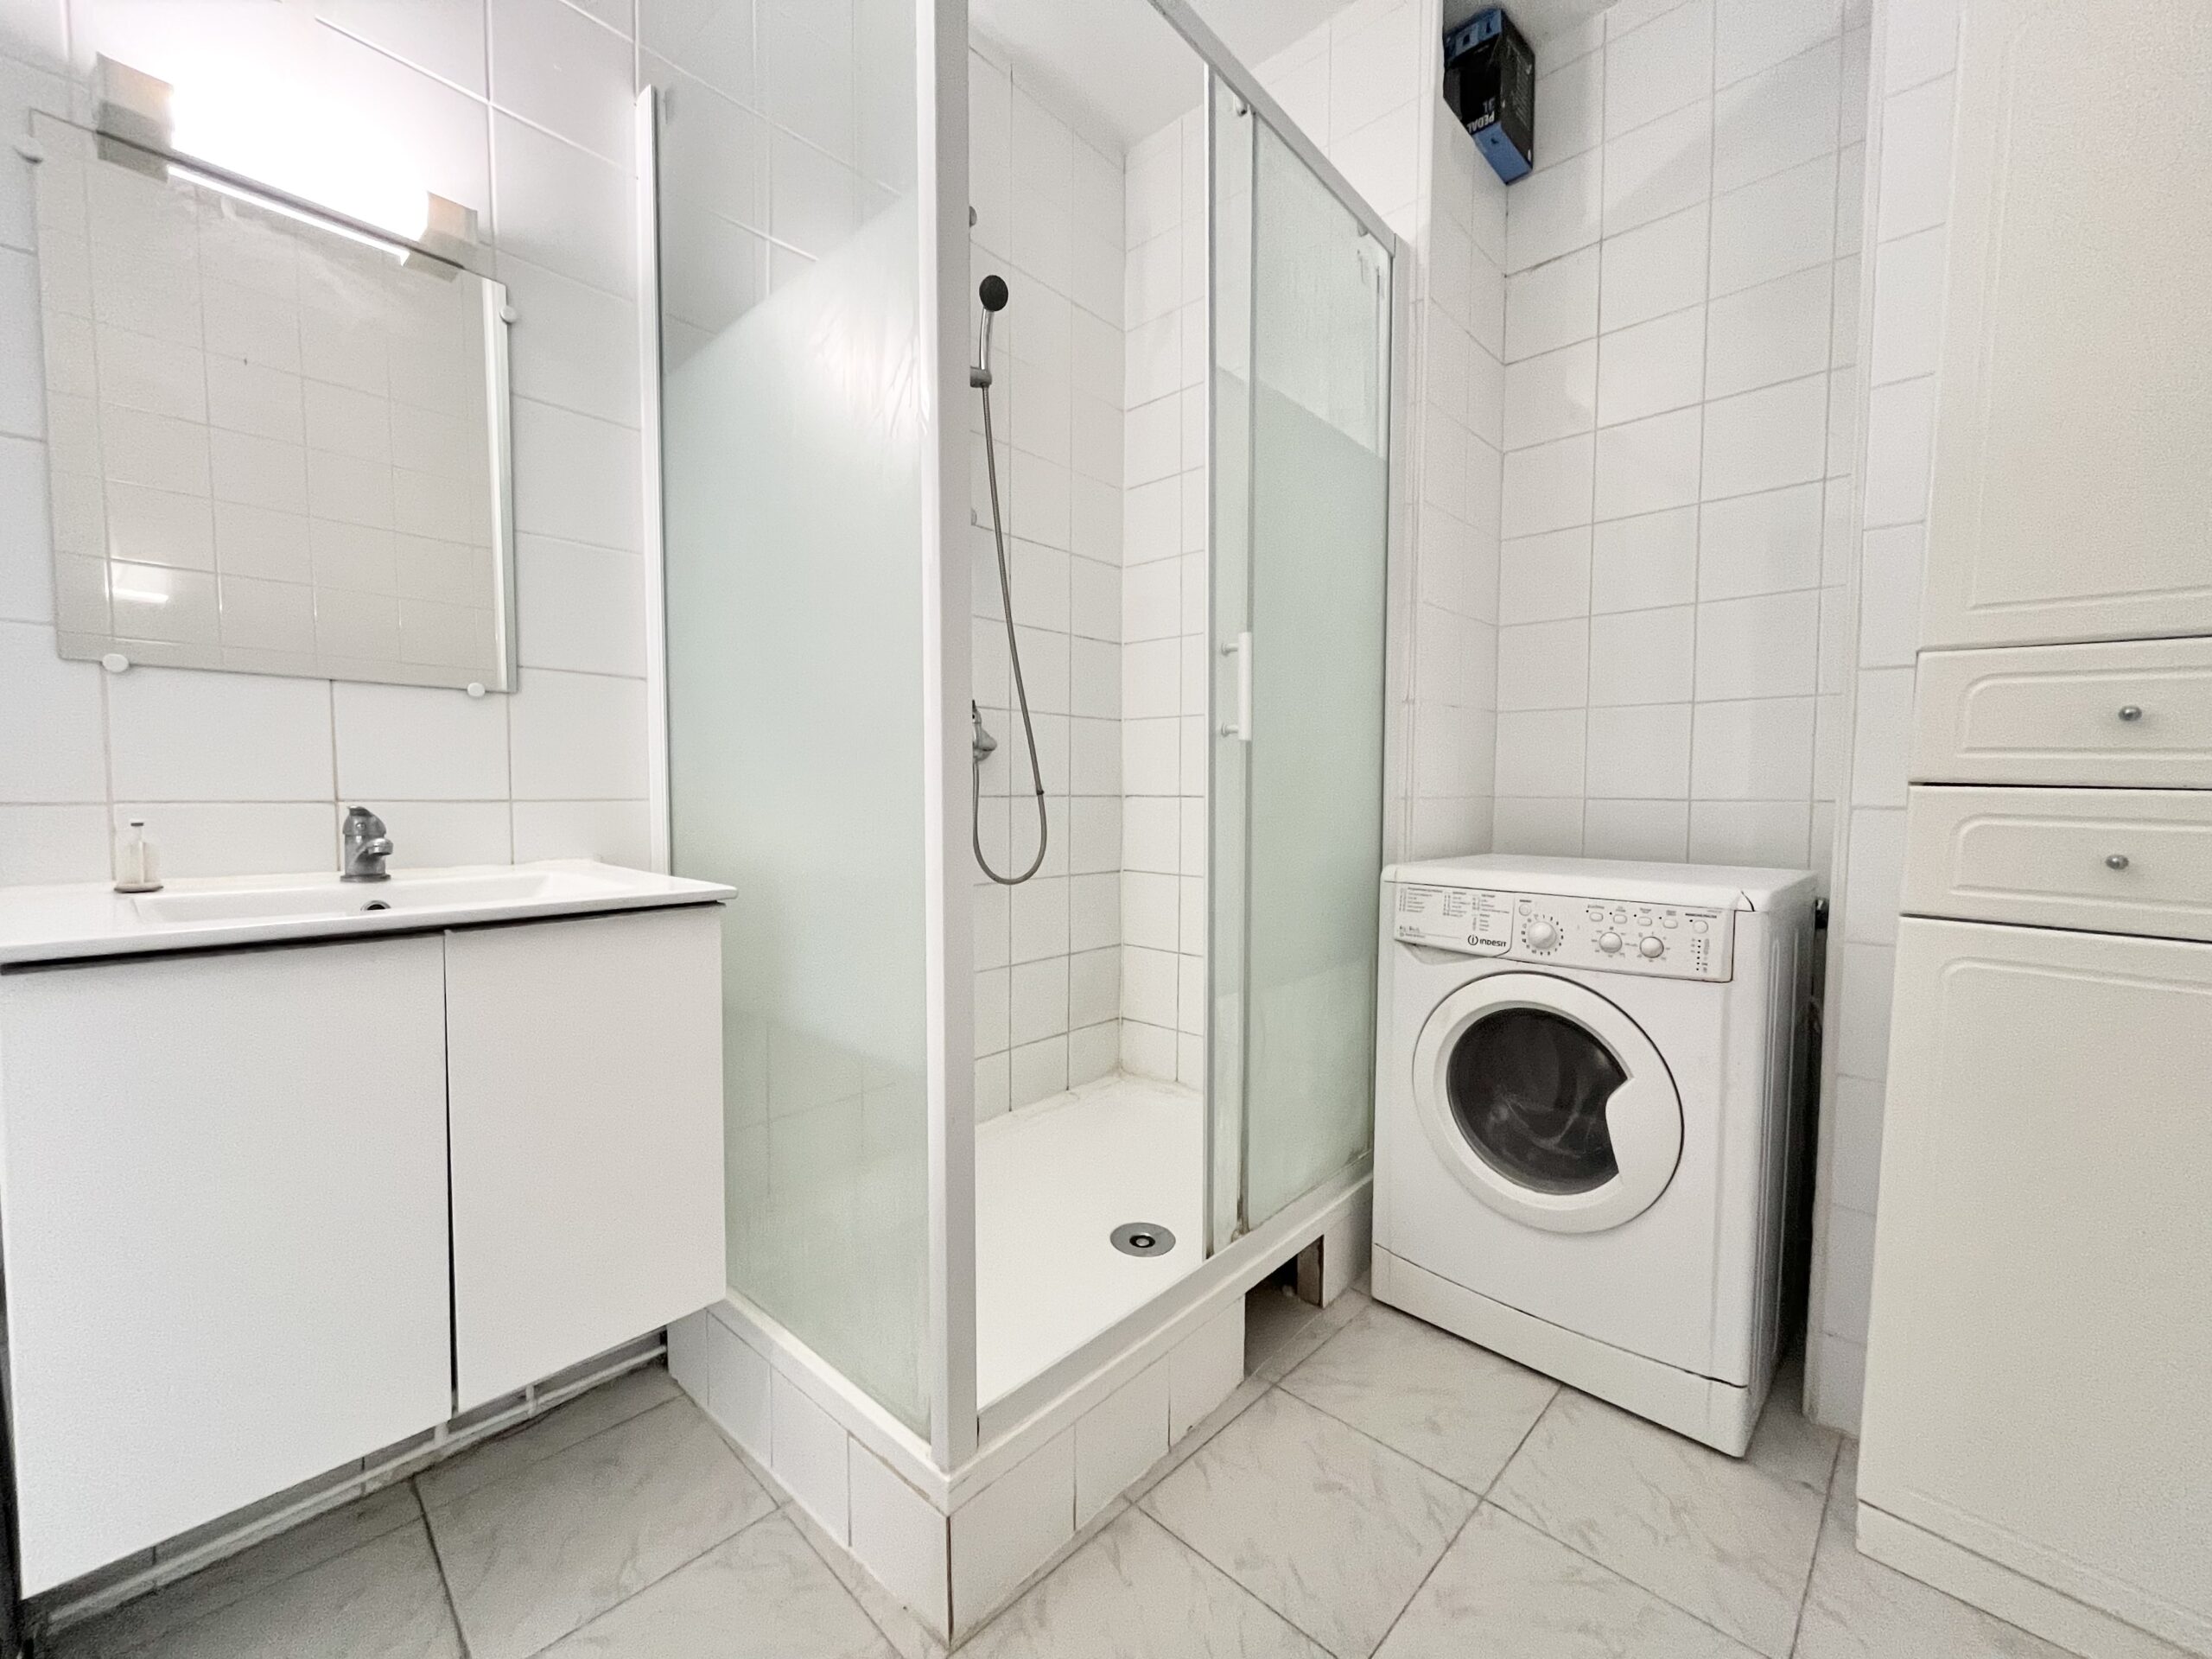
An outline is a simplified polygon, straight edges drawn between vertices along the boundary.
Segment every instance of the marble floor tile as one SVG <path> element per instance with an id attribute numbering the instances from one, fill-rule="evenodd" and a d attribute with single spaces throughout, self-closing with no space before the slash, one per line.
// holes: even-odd
<path id="1" fill-rule="evenodd" d="M 963 1659 L 1326 1659 L 1325 1652 L 1142 1512 L 1130 1510 L 988 1624 L 961 1651 Z"/>
<path id="2" fill-rule="evenodd" d="M 680 1391 L 663 1363 L 655 1363 L 608 1381 L 522 1426 L 424 1471 L 416 1478 L 425 1506 L 448 1503 L 677 1397 Z"/>
<path id="3" fill-rule="evenodd" d="M 403 1481 L 310 1521 L 208 1567 L 189 1577 L 60 1634 L 51 1646 L 56 1659 L 111 1659 L 143 1647 L 164 1633 L 201 1618 L 410 1524 L 420 1524 L 423 1512 L 411 1485 Z"/>
<path id="4" fill-rule="evenodd" d="M 773 1503 L 688 1398 L 661 1405 L 448 1503 L 429 1505 L 429 1519 L 472 1659 L 520 1659 L 575 1630 L 772 1511 Z"/>
<path id="5" fill-rule="evenodd" d="M 1428 1470 L 1278 1389 L 1262 1398 L 1149 1494 L 1142 1506 L 1184 1541 L 1341 1659 L 1366 1659 L 1475 1506 L 1471 1495 Z"/>
<path id="6" fill-rule="evenodd" d="M 795 1501 L 781 1504 L 783 1517 L 792 1525 L 825 1567 L 860 1605 L 901 1659 L 945 1659 L 947 1648 L 915 1613 L 861 1567 L 846 1548 L 833 1538 Z"/>
<path id="7" fill-rule="evenodd" d="M 1131 1501 L 1138 1502 L 1197 1453 L 1217 1435 L 1268 1392 L 1272 1385 L 1255 1377 L 1247 1377 L 1220 1405 L 1197 1424 L 1123 1494 Z"/>
<path id="8" fill-rule="evenodd" d="M 543 1659 L 893 1659 L 893 1650 L 875 1625 L 783 1516 L 770 1516 L 650 1586 L 543 1651 Z"/>
<path id="9" fill-rule="evenodd" d="M 1855 1543 L 1855 1444 L 1846 1442 L 1837 1471 L 1802 1617 L 1796 1655 L 1797 1659 L 2069 1659 L 2061 1649 L 1858 1553 Z"/>
<path id="10" fill-rule="evenodd" d="M 426 1529 L 420 1520 L 271 1585 L 130 1650 L 134 1659 L 461 1659 L 462 1649 Z"/>
<path id="11" fill-rule="evenodd" d="M 1746 1459 L 1731 1458 L 1571 1389 L 1561 1389 L 1491 1492 L 1499 1506 L 1773 1659 L 1788 1655 L 1820 1528 L 1825 1495 L 1820 1489 Z"/>
<path id="12" fill-rule="evenodd" d="M 1392 1630 L 1376 1659 L 1757 1659 L 1750 1649 L 1493 1506 L 1486 1503 L 1463 1530 Z"/>
<path id="13" fill-rule="evenodd" d="M 1784 1362 L 1777 1372 L 1746 1455 L 1751 1464 L 1825 1491 L 1835 1465 L 1837 1450 L 1842 1438 L 1837 1431 L 1809 1422 L 1802 1411 L 1804 1382 L 1802 1361 L 1793 1358 Z"/>
<path id="14" fill-rule="evenodd" d="M 1390 1308 L 1372 1305 L 1282 1381 L 1284 1389 L 1478 1493 L 1488 1490 L 1557 1391 L 1558 1383 L 1460 1338 Z"/>

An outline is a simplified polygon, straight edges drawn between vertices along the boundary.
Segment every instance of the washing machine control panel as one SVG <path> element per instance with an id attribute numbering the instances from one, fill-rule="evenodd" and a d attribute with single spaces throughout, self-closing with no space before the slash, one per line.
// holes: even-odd
<path id="1" fill-rule="evenodd" d="M 1733 912 L 1605 898 L 1525 894 L 1446 886 L 1399 884 L 1395 890 L 1394 929 L 1397 940 L 1471 955 L 1648 976 L 1721 982 L 1732 976 Z"/>

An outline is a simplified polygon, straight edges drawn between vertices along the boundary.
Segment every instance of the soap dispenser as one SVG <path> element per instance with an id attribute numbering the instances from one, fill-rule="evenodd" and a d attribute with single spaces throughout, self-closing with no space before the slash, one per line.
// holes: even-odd
<path id="1" fill-rule="evenodd" d="M 146 838 L 144 819 L 131 819 L 117 842 L 115 862 L 117 875 L 113 888 L 120 893 L 145 893 L 159 891 L 163 885 L 159 877 L 157 849 Z"/>

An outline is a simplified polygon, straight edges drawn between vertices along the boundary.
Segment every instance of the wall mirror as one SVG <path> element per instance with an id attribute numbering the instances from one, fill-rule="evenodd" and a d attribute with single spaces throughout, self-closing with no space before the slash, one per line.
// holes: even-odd
<path id="1" fill-rule="evenodd" d="M 64 658 L 496 690 L 510 690 L 514 678 L 505 292 L 501 285 L 423 249 L 144 146 L 41 116 L 36 190 L 60 650 Z"/>

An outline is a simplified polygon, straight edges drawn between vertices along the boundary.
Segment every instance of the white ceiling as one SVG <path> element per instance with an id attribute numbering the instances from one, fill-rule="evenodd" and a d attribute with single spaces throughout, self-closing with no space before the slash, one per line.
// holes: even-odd
<path id="1" fill-rule="evenodd" d="M 1197 55 L 1147 0 L 970 0 L 971 24 L 1011 58 L 1016 69 L 1051 94 L 1057 107 L 1089 115 L 1094 137 L 1126 149 L 1197 105 L 1203 94 L 1204 68 Z M 1195 8 L 1243 63 L 1257 65 L 1325 22 L 1350 0 L 1195 0 Z"/>
<path id="2" fill-rule="evenodd" d="M 971 23 L 1063 111 L 1087 116 L 1093 137 L 1125 149 L 1197 105 L 1203 93 L 1201 61 L 1147 0 L 970 0 Z M 1195 9 L 1244 65 L 1257 66 L 1328 21 L 1351 0 L 1192 0 Z M 1612 0 L 1510 0 L 1507 9 L 1517 26 L 1540 49 L 1542 41 L 1602 11 Z M 1479 10 L 1484 0 L 1444 0 L 1445 25 L 1452 27 Z"/>

